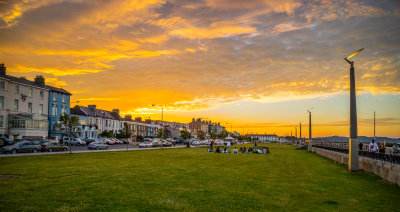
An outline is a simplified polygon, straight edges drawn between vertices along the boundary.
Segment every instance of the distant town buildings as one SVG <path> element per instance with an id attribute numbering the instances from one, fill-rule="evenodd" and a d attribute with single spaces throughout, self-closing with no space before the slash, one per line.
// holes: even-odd
<path id="1" fill-rule="evenodd" d="M 250 140 L 263 141 L 279 141 L 280 139 L 280 137 L 274 134 L 248 134 L 250 135 L 246 135 L 248 136 L 252 139 Z"/>
<path id="2" fill-rule="evenodd" d="M 212 133 L 216 134 L 220 134 L 221 132 L 225 131 L 225 127 L 221 125 L 220 124 L 220 123 L 211 122 L 210 120 L 206 121 L 201 119 L 202 118 L 196 118 L 198 119 L 193 118 L 192 120 L 193 121 L 189 123 L 189 129 L 192 135 L 192 136 L 196 137 L 198 136 L 200 131 L 205 133 L 209 136 Z"/>

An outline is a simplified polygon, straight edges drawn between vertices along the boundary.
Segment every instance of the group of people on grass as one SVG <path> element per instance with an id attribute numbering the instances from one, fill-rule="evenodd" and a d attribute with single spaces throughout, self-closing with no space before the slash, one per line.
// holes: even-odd
<path id="1" fill-rule="evenodd" d="M 264 154 L 270 154 L 269 149 L 270 148 L 266 147 L 257 148 L 257 142 L 255 142 L 254 147 L 254 148 L 251 147 L 247 149 L 246 149 L 245 145 L 244 147 L 240 147 L 240 149 L 237 149 L 237 147 L 234 148 L 232 152 L 233 153 L 235 154 L 240 153 L 244 153 L 251 154 L 249 153 Z M 228 141 L 223 149 L 218 146 L 216 148 L 215 153 L 231 153 L 230 148 L 231 145 L 229 141 Z M 214 152 L 213 147 L 213 141 L 208 148 L 207 152 Z"/>

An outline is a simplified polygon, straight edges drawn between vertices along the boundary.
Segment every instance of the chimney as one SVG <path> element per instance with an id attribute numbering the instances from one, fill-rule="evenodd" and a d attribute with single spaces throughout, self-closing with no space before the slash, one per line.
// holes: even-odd
<path id="1" fill-rule="evenodd" d="M 5 68 L 4 63 L 0 64 L 0 75 L 2 76 L 6 75 L 6 66 Z"/>
<path id="2" fill-rule="evenodd" d="M 114 112 L 118 114 L 119 116 L 119 109 L 113 109 L 112 112 Z"/>
<path id="3" fill-rule="evenodd" d="M 88 108 L 92 110 L 96 110 L 96 105 L 88 105 Z"/>
<path id="4" fill-rule="evenodd" d="M 22 79 L 26 80 L 26 77 L 25 76 L 21 76 L 20 79 Z"/>
<path id="5" fill-rule="evenodd" d="M 132 115 L 125 115 L 125 119 L 132 120 Z"/>
<path id="6" fill-rule="evenodd" d="M 141 117 L 137 117 L 136 116 L 135 121 L 137 121 L 141 122 L 142 120 L 142 118 Z"/>
<path id="7" fill-rule="evenodd" d="M 34 80 L 35 83 L 43 86 L 45 85 L 45 78 L 43 76 L 39 75 L 38 74 Z"/>

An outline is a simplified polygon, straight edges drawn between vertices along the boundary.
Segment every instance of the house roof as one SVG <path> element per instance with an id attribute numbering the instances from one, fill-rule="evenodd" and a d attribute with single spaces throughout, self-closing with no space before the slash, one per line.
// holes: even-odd
<path id="1" fill-rule="evenodd" d="M 33 81 L 22 78 L 12 76 L 8 75 L 0 75 L 0 78 L 4 78 L 9 80 L 13 82 L 30 86 L 40 88 L 47 90 L 49 90 L 62 93 L 69 95 L 73 95 L 72 94 L 65 90 L 61 88 L 57 88 L 52 86 L 46 85 L 41 85 Z"/>
<path id="2" fill-rule="evenodd" d="M 113 115 L 114 112 L 98 109 L 94 109 L 94 110 L 88 107 L 77 105 L 75 107 L 71 108 L 70 112 L 71 114 L 84 116 L 99 117 L 109 119 L 122 120 L 122 118 L 117 114 Z M 119 116 L 116 116 L 117 115 Z"/>

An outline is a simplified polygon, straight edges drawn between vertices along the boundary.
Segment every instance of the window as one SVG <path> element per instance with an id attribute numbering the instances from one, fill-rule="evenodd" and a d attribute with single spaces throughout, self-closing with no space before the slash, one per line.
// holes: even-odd
<path id="1" fill-rule="evenodd" d="M 53 95 L 53 102 L 57 101 L 57 96 L 54 92 Z"/>
<path id="2" fill-rule="evenodd" d="M 57 115 L 57 109 L 56 105 L 53 105 L 52 108 L 52 115 L 55 116 Z"/>
<path id="3" fill-rule="evenodd" d="M 4 119 L 2 114 L 1 116 L 0 114 L 0 127 L 3 127 L 3 119 Z"/>
<path id="4" fill-rule="evenodd" d="M 19 90 L 20 88 L 18 84 L 17 86 L 16 84 L 15 89 L 16 94 L 19 94 Z"/>
<path id="5" fill-rule="evenodd" d="M 39 104 L 39 114 L 43 114 L 43 104 Z"/>
<path id="6" fill-rule="evenodd" d="M 62 102 L 65 103 L 66 97 L 65 95 L 62 95 Z"/>
<path id="7" fill-rule="evenodd" d="M 0 96 L 0 108 L 4 108 L 4 96 Z"/>
<path id="8" fill-rule="evenodd" d="M 28 92 L 28 96 L 31 97 L 33 96 L 33 88 L 29 88 Z"/>
<path id="9" fill-rule="evenodd" d="M 17 111 L 19 110 L 19 100 L 17 99 L 15 99 L 14 104 L 14 110 Z"/>
<path id="10" fill-rule="evenodd" d="M 43 100 L 44 98 L 44 91 L 40 91 L 40 99 Z"/>
<path id="11" fill-rule="evenodd" d="M 66 113 L 66 106 L 64 104 L 62 107 L 62 114 Z"/>
<path id="12" fill-rule="evenodd" d="M 0 89 L 5 90 L 6 88 L 6 82 L 4 81 L 0 81 Z"/>
<path id="13" fill-rule="evenodd" d="M 32 113 L 32 107 L 33 107 L 31 102 L 29 102 L 28 105 L 28 112 L 31 113 Z"/>

